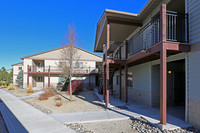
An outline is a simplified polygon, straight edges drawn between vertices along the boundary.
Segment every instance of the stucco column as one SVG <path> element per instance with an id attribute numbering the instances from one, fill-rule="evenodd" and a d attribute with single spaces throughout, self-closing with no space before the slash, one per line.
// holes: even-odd
<path id="1" fill-rule="evenodd" d="M 166 121 L 167 105 L 167 101 L 166 97 L 167 93 L 166 87 L 167 81 L 166 75 L 167 71 L 167 61 L 166 63 L 167 53 L 166 46 L 164 42 L 166 41 L 166 6 L 164 3 L 162 6 L 161 4 L 160 15 L 160 21 L 161 25 L 160 23 L 161 29 L 161 43 L 162 41 L 160 52 L 160 123 L 164 125 L 165 125 L 167 120 Z"/>

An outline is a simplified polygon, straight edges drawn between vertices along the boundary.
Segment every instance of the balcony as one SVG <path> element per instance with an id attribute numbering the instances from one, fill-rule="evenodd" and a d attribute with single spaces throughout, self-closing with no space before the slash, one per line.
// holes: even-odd
<path id="1" fill-rule="evenodd" d="M 62 74 L 62 68 L 57 66 L 46 66 L 42 67 L 34 66 L 29 66 L 28 72 L 33 74 L 35 73 L 39 74 L 37 73 L 44 74 L 50 73 L 55 74 Z M 74 69 L 73 67 L 73 74 L 94 74 L 98 73 L 98 69 L 94 67 L 78 67 L 80 68 L 75 67 Z"/>
<path id="2" fill-rule="evenodd" d="M 161 41 L 160 32 L 161 31 L 160 26 L 160 16 L 158 16 L 153 19 L 138 32 L 129 40 L 128 39 L 127 49 L 128 49 L 127 53 L 128 57 L 129 57 L 143 51 L 145 51 L 149 48 L 156 44 L 157 44 Z M 166 15 L 166 36 L 167 41 L 177 42 L 184 43 L 188 43 L 188 15 L 186 14 L 179 14 L 175 12 L 169 11 L 167 11 Z"/>
<path id="3" fill-rule="evenodd" d="M 120 42 L 110 41 L 110 47 L 107 51 L 107 45 L 105 45 L 104 50 L 104 58 L 102 59 L 106 60 L 107 58 L 115 60 L 124 60 L 138 53 L 144 51 L 146 51 L 151 47 L 161 42 L 160 31 L 161 33 L 160 24 L 160 15 L 159 15 L 153 19 L 139 30 L 131 39 L 127 40 L 126 43 L 122 42 Z M 188 43 L 189 38 L 188 37 L 188 14 L 181 14 L 174 12 L 170 11 L 166 11 L 166 40 L 172 42 Z M 127 53 L 126 51 L 127 48 Z"/>

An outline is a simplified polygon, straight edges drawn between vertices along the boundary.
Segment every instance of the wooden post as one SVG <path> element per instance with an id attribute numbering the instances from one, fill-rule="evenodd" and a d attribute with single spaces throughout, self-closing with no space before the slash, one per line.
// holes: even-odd
<path id="1" fill-rule="evenodd" d="M 109 50 L 110 36 L 110 25 L 111 24 L 107 23 L 107 33 L 106 40 L 107 44 L 106 42 L 107 53 L 106 68 L 106 107 L 110 106 L 109 105 L 109 64 L 108 60 L 109 56 L 108 50 Z"/>
<path id="2" fill-rule="evenodd" d="M 50 64 L 49 66 L 49 70 L 48 73 L 49 71 L 48 76 L 48 86 L 50 89 Z"/>
<path id="3" fill-rule="evenodd" d="M 105 96 L 106 82 L 106 74 L 105 65 L 103 65 L 103 99 L 105 102 Z"/>
<path id="4" fill-rule="evenodd" d="M 128 67 L 127 69 L 127 64 L 125 64 L 125 68 L 124 77 L 124 84 L 125 82 L 124 86 L 125 84 L 124 91 L 124 96 L 125 100 L 124 98 L 125 103 L 128 103 L 128 90 L 127 81 L 128 77 L 127 79 L 128 75 L 127 77 L 128 69 L 127 71 Z"/>
<path id="5" fill-rule="evenodd" d="M 108 107 L 109 103 L 109 63 L 106 63 L 106 107 Z"/>
<path id="6" fill-rule="evenodd" d="M 166 120 L 167 106 L 167 98 L 166 100 L 167 96 L 166 96 L 167 94 L 167 89 L 166 91 L 167 84 L 166 86 L 167 82 L 166 74 L 167 72 L 167 64 L 166 60 L 167 56 L 167 52 L 166 47 L 164 42 L 166 41 L 166 5 L 164 4 L 162 5 L 161 6 L 160 12 L 161 32 L 161 41 L 162 43 L 160 51 L 160 123 L 164 125 L 166 124 L 167 118 Z"/>
<path id="7" fill-rule="evenodd" d="M 122 76 L 121 72 L 122 74 L 121 69 L 121 65 L 119 68 L 119 97 L 120 101 L 122 98 L 121 94 L 122 90 L 122 82 L 121 84 L 122 80 Z"/>
<path id="8" fill-rule="evenodd" d="M 27 65 L 27 88 L 29 85 L 29 65 Z"/>
<path id="9" fill-rule="evenodd" d="M 105 71 L 105 67 L 104 62 L 106 57 L 105 52 L 105 44 L 103 44 L 103 67 L 102 65 L 103 71 L 103 76 L 102 74 L 103 80 L 103 99 L 105 103 L 105 94 L 106 84 L 105 86 L 106 82 Z"/>

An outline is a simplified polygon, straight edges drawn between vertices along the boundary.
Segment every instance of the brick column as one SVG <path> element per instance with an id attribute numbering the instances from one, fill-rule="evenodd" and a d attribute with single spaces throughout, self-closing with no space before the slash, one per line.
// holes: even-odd
<path id="1" fill-rule="evenodd" d="M 166 121 L 167 105 L 167 95 L 166 97 L 167 93 L 166 89 L 167 85 L 166 86 L 167 82 L 166 74 L 167 70 L 167 64 L 166 60 L 167 56 L 167 52 L 166 47 L 164 42 L 166 41 L 166 6 L 164 3 L 162 6 L 161 4 L 160 15 L 160 19 L 161 25 L 160 23 L 161 29 L 161 41 L 162 43 L 160 51 L 160 123 L 164 125 L 165 125 L 167 120 Z"/>

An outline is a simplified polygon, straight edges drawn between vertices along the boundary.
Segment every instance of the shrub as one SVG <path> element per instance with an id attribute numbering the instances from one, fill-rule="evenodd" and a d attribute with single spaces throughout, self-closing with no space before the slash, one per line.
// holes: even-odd
<path id="1" fill-rule="evenodd" d="M 3 88 L 7 88 L 7 85 L 4 85 Z"/>
<path id="2" fill-rule="evenodd" d="M 34 93 L 34 90 L 32 89 L 32 85 L 29 85 L 28 88 L 27 93 Z"/>
<path id="3" fill-rule="evenodd" d="M 57 108 L 58 107 L 62 106 L 62 103 L 56 103 Z"/>
<path id="4" fill-rule="evenodd" d="M 15 88 L 10 88 L 7 90 L 15 90 Z"/>
<path id="5" fill-rule="evenodd" d="M 58 107 L 62 106 L 62 101 L 61 97 L 57 96 L 55 98 L 56 106 Z"/>
<path id="6" fill-rule="evenodd" d="M 43 89 L 44 93 L 39 96 L 39 100 L 46 100 L 50 97 L 51 97 L 55 95 L 55 91 L 53 89 L 49 88 L 47 89 Z"/>

